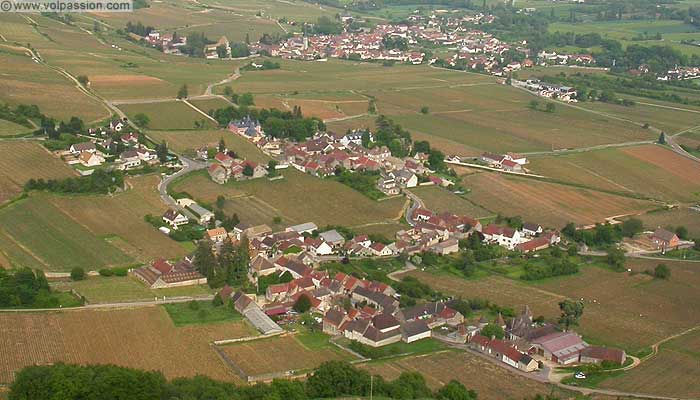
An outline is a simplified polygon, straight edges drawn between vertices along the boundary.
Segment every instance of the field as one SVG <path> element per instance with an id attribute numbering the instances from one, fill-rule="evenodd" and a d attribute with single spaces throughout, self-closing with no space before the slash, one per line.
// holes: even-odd
<path id="1" fill-rule="evenodd" d="M 129 118 L 133 119 L 135 115 L 142 113 L 146 115 L 151 119 L 148 128 L 156 130 L 166 130 L 193 129 L 195 122 L 200 122 L 204 121 L 207 127 L 211 127 L 213 123 L 203 115 L 183 102 L 175 101 L 170 102 L 149 103 L 137 104 L 127 104 L 119 105 L 119 108 L 126 113 Z"/>
<path id="2" fill-rule="evenodd" d="M 205 202 L 215 202 L 217 195 L 224 195 L 227 199 L 225 210 L 228 214 L 237 213 L 241 220 L 248 223 L 263 223 L 270 224 L 275 216 L 280 216 L 285 225 L 314 221 L 320 227 L 334 223 L 350 227 L 372 223 L 392 222 L 400 218 L 405 199 L 401 197 L 376 202 L 348 187 L 336 182 L 307 175 L 290 168 L 283 172 L 284 179 L 273 181 L 258 179 L 245 182 L 230 182 L 225 185 L 219 185 L 210 180 L 207 175 L 200 173 L 193 174 L 171 185 L 173 191 L 184 191 Z"/>
<path id="3" fill-rule="evenodd" d="M 680 226 L 684 226 L 688 229 L 689 235 L 692 238 L 700 237 L 700 212 L 692 210 L 683 206 L 679 206 L 678 208 L 666 211 L 659 211 L 645 214 L 637 217 L 643 221 L 645 227 L 650 230 L 654 229 L 658 227 L 673 228 Z"/>
<path id="4" fill-rule="evenodd" d="M 588 342 L 623 347 L 629 352 L 635 352 L 656 342 L 700 323 L 700 316 L 692 310 L 700 306 L 700 297 L 694 289 L 700 282 L 696 263 L 664 262 L 672 269 L 670 280 L 656 280 L 645 274 L 618 273 L 594 266 L 584 267 L 577 275 L 550 279 L 534 283 L 527 283 L 495 275 L 475 280 L 458 279 L 450 275 L 438 275 L 415 271 L 408 273 L 444 293 L 462 296 L 466 298 L 485 298 L 503 306 L 513 307 L 517 312 L 528 304 L 536 315 L 542 315 L 553 321 L 559 316 L 558 303 L 566 298 L 583 299 L 586 307 L 578 330 Z M 630 259 L 627 266 L 639 272 L 654 268 L 659 261 Z"/>
<path id="5" fill-rule="evenodd" d="M 472 190 L 466 197 L 477 204 L 483 205 L 492 211 L 511 216 L 520 215 L 524 220 L 536 222 L 548 227 L 561 228 L 569 222 L 573 222 L 579 225 L 585 225 L 602 222 L 607 218 L 617 215 L 635 214 L 653 208 L 653 204 L 649 202 L 568 186 L 529 179 L 519 178 L 493 173 L 480 173 L 466 176 L 463 180 L 463 185 Z"/>
<path id="6" fill-rule="evenodd" d="M 187 101 L 207 114 L 210 110 L 214 110 L 228 107 L 233 105 L 229 102 L 220 98 L 211 98 L 207 99 L 199 99 L 189 100 Z"/>
<path id="7" fill-rule="evenodd" d="M 336 360 L 351 360 L 353 356 L 329 344 L 318 348 L 311 349 L 295 336 L 287 335 L 224 346 L 220 347 L 246 375 L 251 376 L 280 372 L 306 370 L 315 368 L 325 361 Z"/>
<path id="8" fill-rule="evenodd" d="M 476 218 L 482 218 L 492 215 L 489 211 L 466 200 L 459 196 L 452 193 L 448 190 L 437 186 L 425 186 L 411 189 L 411 192 L 419 197 L 425 204 L 427 208 L 436 212 L 449 212 L 461 215 L 467 215 Z"/>
<path id="9" fill-rule="evenodd" d="M 236 377 L 217 356 L 210 346 L 209 341 L 243 337 L 250 335 L 250 329 L 246 324 L 239 322 L 191 326 L 176 328 L 165 310 L 159 306 L 135 309 L 99 310 L 80 310 L 45 313 L 0 313 L 0 342 L 3 350 L 0 354 L 0 382 L 11 383 L 14 373 L 24 367 L 37 364 L 44 365 L 59 362 L 86 364 L 110 364 L 147 370 L 160 370 L 167 378 L 188 377 L 203 373 L 217 380 L 237 381 Z"/>
<path id="10" fill-rule="evenodd" d="M 368 100 L 365 98 L 352 99 L 352 96 L 343 97 L 339 100 L 331 99 L 306 99 L 296 98 L 292 96 L 281 97 L 275 96 L 257 96 L 255 99 L 256 106 L 263 108 L 276 108 L 282 110 L 291 110 L 296 106 L 301 107 L 303 114 L 308 117 L 312 116 L 325 120 L 333 120 L 362 115 L 368 112 Z"/>
<path id="11" fill-rule="evenodd" d="M 168 298 L 182 296 L 198 296 L 211 294 L 212 290 L 205 285 L 158 289 L 150 289 L 141 281 L 133 277 L 103 277 L 90 277 L 81 281 L 64 281 L 52 283 L 52 287 L 60 291 L 68 291 L 72 289 L 76 290 L 79 294 L 85 297 L 90 304 L 121 302 L 141 300 L 152 300 L 156 297 L 160 298 L 164 297 Z"/>
<path id="12" fill-rule="evenodd" d="M 553 156 L 531 158 L 528 168 L 534 172 L 559 180 L 578 184 L 593 188 L 631 194 L 638 194 L 666 201 L 699 201 L 700 193 L 697 189 L 700 184 L 700 174 L 693 161 L 678 155 L 665 147 L 654 145 L 609 149 Z"/>
<path id="13" fill-rule="evenodd" d="M 60 160 L 49 153 L 39 143 L 17 141 L 13 142 L 8 141 L 0 143 L 0 204 L 18 195 L 27 181 L 33 178 L 56 179 L 74 176 L 75 172 Z"/>
<path id="14" fill-rule="evenodd" d="M 700 331 L 696 330 L 662 345 L 658 354 L 638 367 L 621 375 L 605 380 L 600 386 L 604 388 L 612 388 L 618 390 L 678 397 L 685 398 L 700 398 L 700 386 L 697 381 L 698 367 L 700 360 Z"/>
<path id="15" fill-rule="evenodd" d="M 435 390 L 452 380 L 457 380 L 469 389 L 477 391 L 479 399 L 512 399 L 549 393 L 553 389 L 546 385 L 510 372 L 505 368 L 468 352 L 443 351 L 442 352 L 377 363 L 371 363 L 361 366 L 374 374 L 380 375 L 387 379 L 396 379 L 402 372 L 419 372 L 424 376 L 429 387 Z"/>
<path id="16" fill-rule="evenodd" d="M 177 152 L 192 152 L 196 149 L 206 146 L 213 148 L 217 147 L 220 139 L 223 138 L 228 148 L 234 151 L 241 157 L 263 163 L 267 164 L 269 160 L 255 145 L 241 137 L 225 130 L 193 130 L 189 131 L 149 131 L 148 136 L 158 143 L 164 140 L 168 143 L 169 148 Z"/>
<path id="17" fill-rule="evenodd" d="M 221 323 L 233 321 L 238 321 L 242 320 L 241 314 L 229 307 L 223 305 L 217 306 L 213 305 L 210 300 L 204 300 L 202 301 L 192 301 L 185 303 L 176 303 L 163 305 L 169 315 L 175 326 L 180 326 L 215 323 Z"/>
<path id="18" fill-rule="evenodd" d="M 26 127 L 21 125 L 16 124 L 12 122 L 0 119 L 0 137 L 5 136 L 12 136 L 24 134 L 28 133 L 32 131 L 32 129 Z"/>
<path id="19" fill-rule="evenodd" d="M 96 270 L 104 267 L 126 265 L 136 262 L 144 262 L 157 257 L 176 258 L 186 254 L 185 248 L 165 236 L 142 219 L 148 213 L 158 215 L 166 210 L 158 198 L 155 188 L 155 175 L 131 180 L 132 189 L 116 196 L 66 196 L 36 193 L 27 198 L 0 210 L 0 241 L 4 255 L 14 266 L 24 266 L 54 271 L 68 271 L 75 267 L 81 267 L 87 270 Z"/>

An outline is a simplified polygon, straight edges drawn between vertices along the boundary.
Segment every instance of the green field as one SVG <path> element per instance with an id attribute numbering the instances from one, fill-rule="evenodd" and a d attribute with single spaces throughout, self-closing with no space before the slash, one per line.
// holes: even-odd
<path id="1" fill-rule="evenodd" d="M 89 270 L 130 263 L 134 260 L 103 238 L 97 237 L 82 225 L 65 217 L 60 209 L 45 201 L 39 196 L 33 196 L 28 199 L 22 200 L 0 210 L 0 247 L 7 258 L 11 260 L 13 266 L 19 266 L 57 271 L 69 271 L 76 266 Z"/>
<path id="2" fill-rule="evenodd" d="M 467 215 L 476 218 L 484 218 L 493 214 L 480 206 L 474 204 L 458 195 L 452 193 L 447 189 L 435 186 L 425 186 L 411 189 L 411 192 L 423 200 L 427 208 L 436 212 L 449 212 L 460 215 Z"/>
<path id="3" fill-rule="evenodd" d="M 123 111 L 132 119 L 137 114 L 142 113 L 148 116 L 150 120 L 147 128 L 157 130 L 190 130 L 194 128 L 195 122 L 204 122 L 205 126 L 210 128 L 213 127 L 213 122 L 183 102 L 176 101 L 168 102 L 133 104 L 127 104 L 119 105 L 119 108 Z"/>
<path id="4" fill-rule="evenodd" d="M 0 136 L 14 136 L 19 135 L 26 134 L 32 131 L 32 129 L 21 125 L 16 124 L 12 122 L 0 119 Z"/>
<path id="5" fill-rule="evenodd" d="M 265 164 L 270 160 L 255 145 L 238 135 L 232 133 L 226 130 L 196 130 L 188 131 L 149 131 L 148 135 L 156 142 L 164 140 L 168 143 L 169 148 L 177 152 L 191 153 L 195 150 L 204 146 L 215 148 L 218 146 L 219 141 L 223 138 L 226 145 L 229 149 L 234 151 L 241 157 Z"/>
<path id="6" fill-rule="evenodd" d="M 695 211 L 690 209 L 685 206 L 680 206 L 671 210 L 651 212 L 637 217 L 642 220 L 647 229 L 652 230 L 661 227 L 674 231 L 676 227 L 683 226 L 687 228 L 691 238 L 700 238 L 700 211 Z"/>
<path id="7" fill-rule="evenodd" d="M 227 199 L 225 210 L 228 214 L 237 213 L 241 220 L 248 223 L 260 223 L 271 224 L 274 217 L 280 216 L 286 225 L 312 221 L 319 226 L 334 224 L 344 225 L 349 227 L 380 222 L 394 222 L 400 219 L 405 199 L 400 197 L 384 201 L 377 202 L 346 186 L 331 180 L 326 180 L 304 174 L 290 168 L 283 172 L 284 179 L 272 181 L 263 178 L 244 182 L 230 182 L 224 185 L 219 185 L 210 180 L 206 173 L 195 173 L 173 184 L 170 189 L 176 191 L 184 191 L 205 202 L 214 202 L 218 195 L 224 195 Z"/>
<path id="8" fill-rule="evenodd" d="M 165 297 L 168 298 L 182 296 L 192 296 L 209 295 L 213 291 L 205 285 L 201 285 L 171 288 L 157 289 L 150 289 L 141 281 L 136 278 L 130 276 L 126 277 L 100 277 L 90 277 L 81 281 L 57 282 L 52 284 L 52 287 L 61 291 L 75 290 L 81 295 L 85 297 L 88 303 L 92 304 L 135 301 L 139 300 L 144 301 L 152 300 L 156 297 L 161 298 Z"/>
<path id="9" fill-rule="evenodd" d="M 236 321 L 240 321 L 243 317 L 230 306 L 226 305 L 214 306 L 211 301 L 192 301 L 185 303 L 179 303 L 167 304 L 163 306 L 166 310 L 173 322 L 175 326 L 180 326 L 196 324 L 203 324 Z"/>

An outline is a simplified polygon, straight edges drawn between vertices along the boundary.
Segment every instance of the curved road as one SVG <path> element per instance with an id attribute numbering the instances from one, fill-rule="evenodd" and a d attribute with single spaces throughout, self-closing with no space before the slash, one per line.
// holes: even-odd
<path id="1" fill-rule="evenodd" d="M 405 218 L 407 222 L 410 226 L 415 226 L 416 222 L 413 218 L 413 214 L 416 209 L 421 208 L 425 208 L 423 201 L 416 195 L 409 191 L 404 188 L 404 192 L 406 195 L 412 202 L 408 209 L 407 209 L 405 214 Z"/>

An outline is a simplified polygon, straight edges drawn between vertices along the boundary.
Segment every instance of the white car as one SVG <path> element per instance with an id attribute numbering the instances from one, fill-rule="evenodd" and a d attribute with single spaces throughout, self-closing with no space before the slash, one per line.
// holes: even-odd
<path id="1" fill-rule="evenodd" d="M 586 375 L 582 372 L 576 372 L 574 376 L 577 379 L 586 379 Z"/>

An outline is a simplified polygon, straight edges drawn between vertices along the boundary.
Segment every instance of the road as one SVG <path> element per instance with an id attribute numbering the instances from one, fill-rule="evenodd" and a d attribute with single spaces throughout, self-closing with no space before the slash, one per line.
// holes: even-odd
<path id="1" fill-rule="evenodd" d="M 213 299 L 214 295 L 205 295 L 201 296 L 181 296 L 169 298 L 164 296 L 163 299 L 145 300 L 141 301 L 88 304 L 83 306 L 64 308 L 51 308 L 29 309 L 4 309 L 0 310 L 0 313 L 22 313 L 45 312 L 66 311 L 71 311 L 91 309 L 110 309 L 119 308 L 142 307 L 189 302 L 190 301 L 209 301 Z"/>
<path id="2" fill-rule="evenodd" d="M 193 160 L 181 155 L 178 155 L 179 159 L 183 166 L 183 168 L 173 174 L 162 177 L 161 181 L 158 185 L 158 189 L 161 200 L 168 206 L 178 210 L 190 218 L 199 219 L 188 210 L 178 205 L 174 198 L 168 194 L 167 189 L 169 184 L 173 182 L 176 179 L 191 172 L 207 168 L 207 163 Z"/>
<path id="3" fill-rule="evenodd" d="M 405 189 L 403 190 L 406 195 L 412 202 L 408 209 L 406 211 L 405 216 L 407 223 L 411 226 L 415 226 L 416 222 L 413 218 L 413 214 L 416 209 L 421 208 L 425 208 L 423 201 L 416 195 Z"/>

